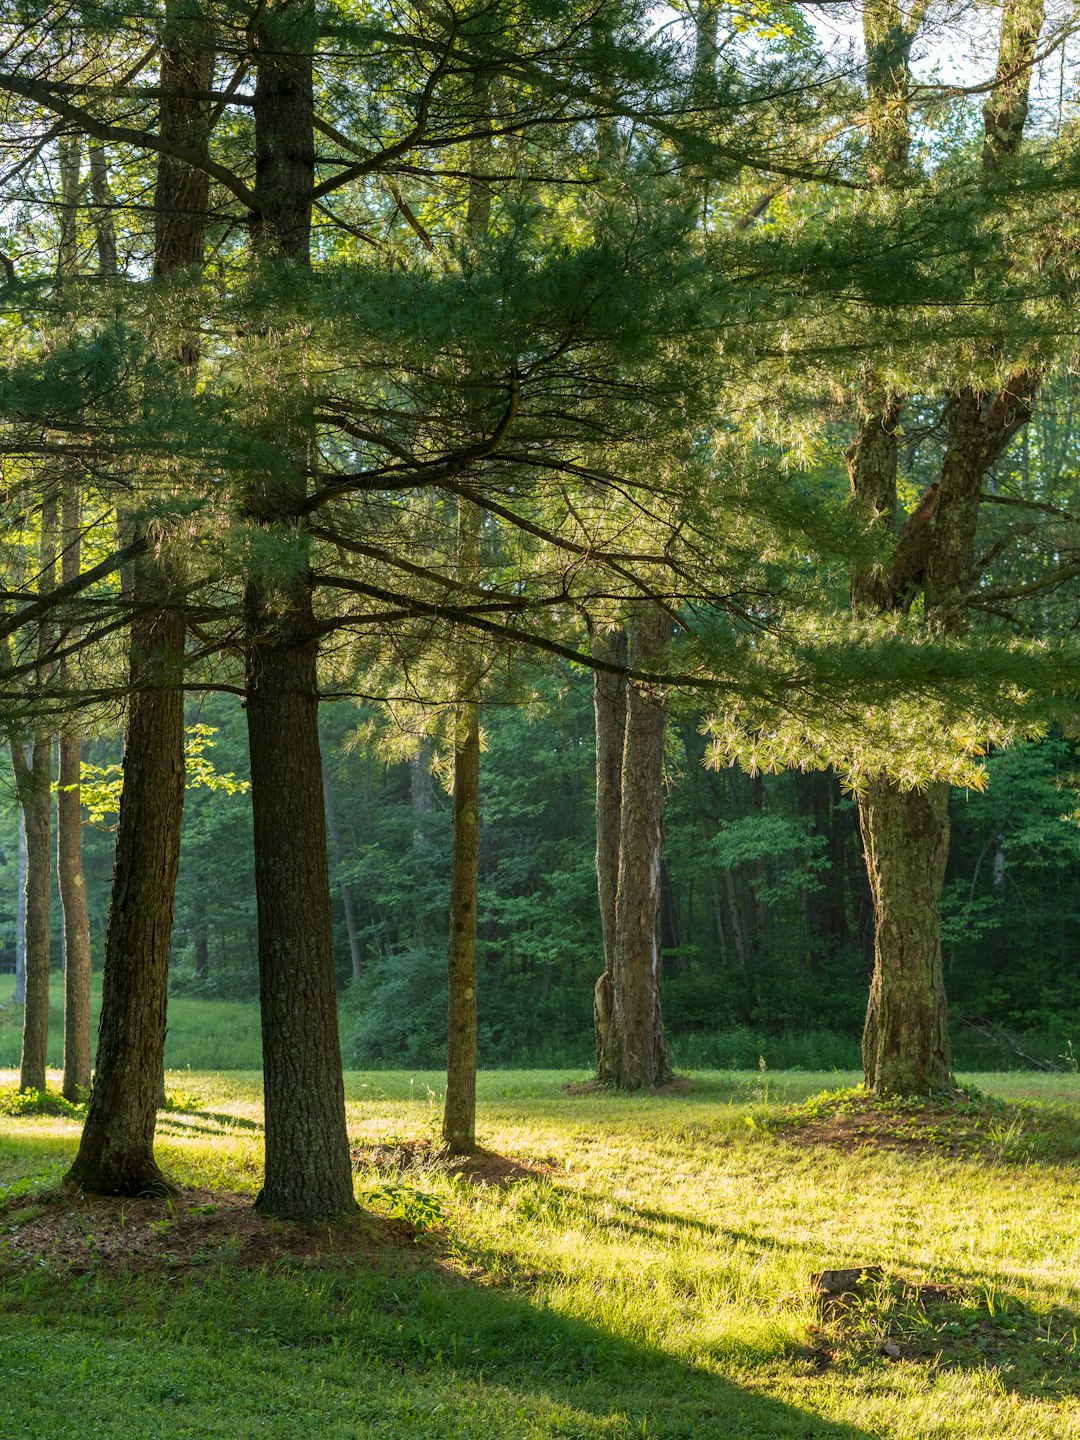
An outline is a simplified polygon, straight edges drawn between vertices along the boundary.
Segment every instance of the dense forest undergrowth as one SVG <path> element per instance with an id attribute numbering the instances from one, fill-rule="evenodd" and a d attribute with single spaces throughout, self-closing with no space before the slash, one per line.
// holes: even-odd
<path id="1" fill-rule="evenodd" d="M 166 1165 L 185 1188 L 170 1200 L 95 1198 L 57 1187 L 77 1143 L 79 1119 L 25 1113 L 0 1127 L 0 1294 L 6 1314 L 0 1387 L 9 1432 L 71 1437 L 169 1434 L 175 1440 L 295 1435 L 299 1427 L 342 1440 L 373 1436 L 506 1437 L 510 1440 L 871 1440 L 1074 1439 L 1080 1432 L 1075 1165 L 1080 1149 L 1080 1097 L 1074 1077 L 980 1076 L 961 1105 L 880 1104 L 867 1131 L 855 1092 L 819 1093 L 836 1075 L 696 1074 L 665 1094 L 634 1098 L 580 1089 L 580 1072 L 481 1075 L 478 1156 L 450 1162 L 438 1144 L 440 1074 L 351 1073 L 346 1076 L 349 1135 L 360 1216 L 333 1224 L 282 1225 L 249 1207 L 261 1177 L 259 1077 L 172 1072 L 158 1139 Z"/>

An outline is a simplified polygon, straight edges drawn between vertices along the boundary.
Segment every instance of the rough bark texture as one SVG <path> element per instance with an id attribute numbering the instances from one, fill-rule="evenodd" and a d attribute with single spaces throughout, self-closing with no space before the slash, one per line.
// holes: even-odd
<path id="1" fill-rule="evenodd" d="M 945 995 L 942 983 L 938 902 L 948 850 L 947 790 L 935 785 L 924 795 L 903 794 L 886 778 L 875 783 L 860 803 L 860 820 L 875 909 L 875 967 L 864 1033 L 864 1068 L 867 1087 L 878 1093 L 923 1094 L 950 1081 Z M 986 474 L 1028 419 L 1039 376 L 1030 368 L 1018 367 L 1001 388 L 984 391 L 962 385 L 947 395 L 944 413 L 946 444 L 939 481 L 930 487 L 897 535 L 890 582 L 886 584 L 880 571 L 853 575 L 852 596 L 855 606 L 907 609 L 921 586 L 927 622 L 934 630 L 957 632 L 966 628 L 965 598 L 975 582 L 975 541 L 981 493 Z M 1007 0 L 1003 8 L 996 81 L 984 111 L 983 167 L 988 176 L 1019 148 L 1026 119 L 1030 71 L 1044 14 L 1040 3 Z M 907 49 L 895 39 L 896 13 L 891 4 L 876 1 L 865 10 L 869 87 L 879 179 L 901 179 L 907 153 Z M 895 515 L 895 436 L 899 413 L 894 401 L 895 419 L 863 424 L 848 456 L 854 496 L 884 516 Z M 1007 257 L 997 259 L 1007 272 Z"/>
<path id="2" fill-rule="evenodd" d="M 875 912 L 875 965 L 864 1032 L 865 1080 L 875 1090 L 882 1074 L 893 1078 L 885 1086 L 893 1089 L 902 1074 L 906 1093 L 926 1092 L 935 1082 L 929 1071 L 915 1073 L 908 1058 L 931 1055 L 946 1018 L 933 1012 L 945 994 L 927 990 L 916 1004 L 911 991 L 934 973 L 934 950 L 940 971 L 940 945 L 936 908 L 920 917 L 894 891 L 893 879 L 902 873 L 930 874 L 937 854 L 928 848 L 932 827 L 914 825 L 905 832 L 893 813 L 903 814 L 906 798 L 886 778 L 874 784 L 875 805 L 860 801 L 860 821 Z M 856 612 L 880 612 L 894 607 L 897 451 L 902 399 L 869 383 L 856 437 L 847 454 L 853 504 L 887 541 L 887 552 L 879 563 L 852 568 L 851 605 Z M 868 174 L 878 184 L 902 183 L 908 167 L 910 140 L 908 108 L 912 35 L 895 0 L 870 0 L 863 12 L 868 108 Z M 903 577 L 903 604 L 910 605 L 918 578 Z M 922 1025 L 922 1031 L 908 1031 L 907 1024 Z M 890 998 L 896 985 L 903 1000 Z M 904 928 L 908 920 L 916 923 L 910 932 Z M 890 905 L 887 918 L 881 904 Z"/>
<path id="3" fill-rule="evenodd" d="M 594 988 L 594 1035 L 598 1071 L 610 1020 L 612 975 L 614 964 L 620 833 L 623 750 L 626 725 L 626 681 L 623 676 L 597 671 L 594 675 L 594 707 L 596 746 L 596 867 L 603 946 L 604 969 Z M 625 629 L 619 628 L 593 637 L 593 652 L 597 658 L 624 666 L 627 662 L 627 638 Z"/>
<path id="4" fill-rule="evenodd" d="M 265 1104 L 265 1180 L 257 1205 L 276 1217 L 304 1220 L 341 1213 L 354 1205 L 337 1022 L 329 884 L 317 719 L 316 646 L 309 603 L 299 594 L 292 614 L 273 613 L 268 620 L 253 588 L 248 586 L 249 638 L 246 706 L 251 767 Z"/>
<path id="5" fill-rule="evenodd" d="M 598 1079 L 627 1090 L 652 1086 L 670 1077 L 670 1065 L 660 1006 L 660 894 L 663 839 L 663 758 L 666 717 L 663 697 L 635 685 L 627 689 L 620 797 L 619 856 L 610 1014 L 598 1065 Z M 637 669 L 649 668 L 660 660 L 670 635 L 670 619 L 657 609 L 642 609 L 632 622 L 629 645 L 630 664 Z"/>
<path id="6" fill-rule="evenodd" d="M 24 1008 L 19 1089 L 45 1090 L 46 1082 L 50 958 L 51 832 L 51 736 L 41 732 L 34 737 L 29 765 L 19 742 L 11 746 L 26 841 Z"/>
<path id="7" fill-rule="evenodd" d="M 167 538 L 161 526 L 151 528 L 147 550 L 133 565 L 130 596 L 136 612 L 130 647 L 130 701 L 125 737 L 124 774 L 107 934 L 95 1074 L 86 1124 L 69 1180 L 90 1192 L 112 1194 L 146 1194 L 169 1188 L 153 1157 L 156 1110 L 162 1094 L 168 972 L 185 778 L 182 689 L 185 625 L 174 605 L 177 580 L 167 557 Z M 162 38 L 160 135 L 197 153 L 206 150 L 209 119 L 207 102 L 192 102 L 180 91 L 205 89 L 211 65 L 209 33 L 196 7 L 169 4 Z M 207 208 L 196 204 L 198 185 L 177 194 L 177 162 L 162 156 L 156 173 L 154 274 L 157 279 L 202 262 Z M 179 327 L 177 362 L 191 373 L 197 359 L 197 343 Z M 103 267 L 115 253 L 115 239 L 98 225 L 98 251 Z M 103 166 L 93 197 L 108 196 Z"/>
<path id="8" fill-rule="evenodd" d="M 466 1154 L 475 1149 L 477 1040 L 476 951 L 480 845 L 479 802 L 480 755 L 479 706 L 471 703 L 461 707 L 454 770 L 452 863 L 450 893 L 450 929 L 448 951 L 448 1022 L 447 1081 L 442 1139 L 452 1154 Z"/>
<path id="9" fill-rule="evenodd" d="M 309 571 L 297 566 L 283 576 L 253 572 L 246 587 L 246 706 L 250 749 L 263 1046 L 266 1147 L 265 1176 L 258 1207 L 280 1218 L 306 1220 L 354 1209 L 337 1020 L 326 832 L 318 729 L 317 638 Z M 258 257 L 271 266 L 281 259 L 304 266 L 308 259 L 314 173 L 312 59 L 302 47 L 310 11 L 303 5 L 266 14 L 254 41 L 257 75 L 255 88 L 256 202 L 252 231 Z M 299 513 L 305 496 L 309 434 L 301 396 L 283 396 L 277 450 L 274 472 L 254 481 L 247 502 L 250 517 L 294 551 L 304 543 Z"/>
<path id="10" fill-rule="evenodd" d="M 863 1037 L 863 1063 L 868 1086 L 877 1094 L 922 1095 L 951 1082 L 951 1059 L 942 968 L 939 903 L 948 853 L 948 786 L 936 783 L 925 793 L 901 792 L 888 780 L 872 780 L 859 808 L 875 910 L 875 967 Z"/>
<path id="11" fill-rule="evenodd" d="M 91 955 L 87 893 L 82 861 L 81 768 L 81 738 L 77 729 L 68 729 L 61 733 L 59 744 L 59 779 L 57 803 L 57 870 L 64 925 L 64 1048 L 63 1093 L 68 1100 L 78 1101 L 89 1088 L 91 1075 L 90 1010 Z M 61 531 L 63 542 L 61 575 L 64 582 L 77 578 L 80 566 L 79 512 L 78 491 L 73 480 L 63 486 Z M 65 688 L 68 677 L 66 662 L 60 664 L 60 688 Z"/>
<path id="12" fill-rule="evenodd" d="M 183 700 L 179 682 L 183 663 L 184 621 L 167 607 L 158 563 L 151 559 L 135 563 L 134 601 L 146 607 L 132 630 L 130 675 L 131 695 L 125 739 L 122 789 L 104 965 L 102 1001 L 94 1082 L 80 1147 L 67 1179 L 92 1193 L 127 1195 L 156 1194 L 169 1188 L 154 1159 L 153 1143 L 165 1038 L 168 964 L 184 790 Z"/>

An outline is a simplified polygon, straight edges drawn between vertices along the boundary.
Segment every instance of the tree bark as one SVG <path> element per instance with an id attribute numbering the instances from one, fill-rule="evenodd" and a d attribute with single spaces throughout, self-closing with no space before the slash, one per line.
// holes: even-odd
<path id="1" fill-rule="evenodd" d="M 22 743 L 16 739 L 11 748 L 17 790 L 25 827 L 27 853 L 24 1005 L 19 1089 L 45 1091 L 49 1020 L 49 979 L 51 958 L 50 913 L 51 889 L 52 733 L 37 720 L 34 727 L 29 765 Z M 39 591 L 44 594 L 54 588 L 57 553 L 57 502 L 55 492 L 42 501 Z M 45 681 L 49 668 L 47 657 L 55 633 L 51 625 L 40 621 L 38 630 L 39 682 Z"/>
<path id="2" fill-rule="evenodd" d="M 452 1154 L 466 1154 L 475 1150 L 477 1039 L 476 956 L 480 838 L 479 809 L 480 745 L 479 705 L 467 703 L 459 707 L 454 771 L 452 863 L 450 897 L 450 932 L 448 952 L 448 1025 L 447 1080 L 442 1139 Z"/>
<path id="3" fill-rule="evenodd" d="M 663 842 L 663 763 L 666 716 L 663 695 L 628 685 L 620 792 L 619 856 L 610 1015 L 598 1065 L 598 1079 L 630 1091 L 653 1086 L 670 1077 L 670 1064 L 660 1005 L 660 891 Z M 633 669 L 646 669 L 660 661 L 670 636 L 671 621 L 660 609 L 641 609 L 632 621 L 628 652 Z"/>
<path id="4" fill-rule="evenodd" d="M 135 599 L 146 611 L 133 625 L 130 675 L 131 695 L 125 739 L 122 788 L 106 946 L 94 1084 L 79 1150 L 67 1178 L 84 1190 L 100 1194 L 132 1195 L 161 1194 L 171 1189 L 154 1160 L 153 1145 L 165 1040 L 168 966 L 184 787 L 182 668 L 185 622 L 168 608 L 157 563 L 135 566 Z"/>
<path id="5" fill-rule="evenodd" d="M 310 570 L 292 563 L 283 575 L 269 565 L 249 575 L 245 592 L 246 708 L 250 749 L 263 1051 L 266 1142 L 265 1176 L 257 1207 L 282 1219 L 307 1220 L 355 1209 L 347 1133 L 336 1003 L 326 831 L 318 727 L 317 639 Z M 257 263 L 308 265 L 314 176 L 312 57 L 305 45 L 307 5 L 266 13 L 255 37 L 255 96 L 256 200 L 252 229 Z M 274 438 L 277 453 L 272 472 L 253 481 L 246 505 L 250 518 L 294 553 L 307 547 L 299 513 L 306 495 L 310 424 L 300 393 L 281 397 L 282 411 Z"/>
<path id="6" fill-rule="evenodd" d="M 15 984 L 12 999 L 13 1004 L 23 1005 L 25 998 L 26 953 L 26 888 L 29 868 L 28 863 L 25 823 L 20 803 L 18 808 L 17 859 L 17 882 L 18 888 L 17 903 L 16 958 Z"/>
<path id="7" fill-rule="evenodd" d="M 247 715 L 251 768 L 265 1106 L 265 1179 L 256 1206 L 282 1219 L 307 1220 L 345 1211 L 354 1207 L 337 1019 L 329 883 L 318 731 L 317 650 L 308 595 L 303 590 L 294 597 L 294 611 L 283 613 L 277 604 L 269 618 L 256 587 L 248 585 Z"/>
<path id="8" fill-rule="evenodd" d="M 67 1179 L 89 1192 L 108 1194 L 159 1194 L 171 1188 L 155 1162 L 153 1148 L 157 1106 L 162 1095 L 168 972 L 185 778 L 182 679 L 186 625 L 175 604 L 178 578 L 168 554 L 167 526 L 136 520 L 133 527 L 152 541 L 132 566 L 131 599 L 135 613 L 130 642 L 130 695 L 123 766 L 124 772 L 105 951 L 102 1002 L 94 1080 L 83 1138 Z M 201 12 L 178 1 L 167 6 L 162 40 L 160 130 L 162 137 L 199 153 L 207 147 L 209 131 L 208 103 L 190 96 L 206 92 L 212 67 L 210 33 Z M 206 221 L 206 185 L 196 180 L 178 192 L 177 171 L 191 168 L 163 156 L 156 178 L 154 279 L 202 264 Z M 181 324 L 175 353 L 182 375 L 193 376 L 198 343 Z M 107 265 L 115 253 L 115 239 L 108 227 L 98 227 L 99 259 Z M 98 205 L 107 201 L 107 184 L 100 170 L 93 197 Z"/>
<path id="9" fill-rule="evenodd" d="M 621 814 L 623 752 L 626 726 L 626 679 L 620 675 L 597 671 L 594 675 L 594 707 L 596 746 L 596 866 L 603 949 L 604 970 L 594 986 L 594 1032 L 597 1068 L 599 1072 L 610 1020 L 612 997 L 611 990 L 614 967 Z M 623 666 L 627 663 L 627 634 L 622 627 L 593 636 L 593 654 L 598 658 Z"/>
<path id="10" fill-rule="evenodd" d="M 26 838 L 25 927 L 25 966 L 23 1023 L 19 1090 L 46 1090 L 50 956 L 51 835 L 51 765 L 52 739 L 48 733 L 40 732 L 34 735 L 29 765 L 18 740 L 11 747 Z"/>
<path id="11" fill-rule="evenodd" d="M 924 796 L 903 794 L 886 778 L 874 782 L 860 802 L 860 819 L 875 911 L 875 965 L 864 1032 L 865 1083 L 874 1093 L 923 1094 L 950 1081 L 938 904 L 948 849 L 947 789 L 933 785 Z M 944 413 L 946 444 L 939 480 L 907 520 L 896 539 L 892 575 L 886 582 L 880 571 L 853 575 L 852 603 L 879 609 L 908 609 L 915 589 L 922 587 L 927 624 L 934 630 L 957 633 L 965 629 L 964 599 L 973 582 L 976 531 L 984 477 L 1029 417 L 1039 375 L 1030 368 L 1018 367 L 998 391 L 962 386 L 947 394 Z M 1030 73 L 1043 16 L 1040 0 L 1007 0 L 1003 7 L 996 80 L 984 111 L 983 169 L 987 176 L 1019 149 L 1026 119 Z M 879 21 L 889 8 L 873 5 L 866 10 L 869 89 L 881 119 L 875 144 L 894 147 L 880 178 L 901 177 L 907 154 L 907 51 Z M 848 457 L 854 496 L 886 518 L 895 517 L 896 428 L 900 409 L 895 401 L 877 428 L 864 422 Z M 1007 273 L 1007 258 L 997 257 Z"/>
<path id="12" fill-rule="evenodd" d="M 91 961 L 89 917 L 82 860 L 81 769 L 81 737 L 78 729 L 69 726 L 60 734 L 57 812 L 57 871 L 64 926 L 64 1052 L 63 1095 L 71 1101 L 80 1100 L 89 1089 L 91 1076 L 90 1002 Z M 65 583 L 78 577 L 81 553 L 79 496 L 74 478 L 67 479 L 63 487 L 61 511 L 62 556 L 61 577 Z M 59 675 L 61 689 L 66 688 L 69 664 L 62 660 Z"/>
<path id="13" fill-rule="evenodd" d="M 860 806 L 868 870 L 875 906 L 875 966 L 863 1038 L 863 1059 L 866 1085 L 875 1095 L 925 1095 L 951 1083 L 951 1057 L 942 969 L 939 903 L 949 851 L 948 786 L 935 783 L 925 794 L 900 790 L 888 779 L 871 780 Z"/>

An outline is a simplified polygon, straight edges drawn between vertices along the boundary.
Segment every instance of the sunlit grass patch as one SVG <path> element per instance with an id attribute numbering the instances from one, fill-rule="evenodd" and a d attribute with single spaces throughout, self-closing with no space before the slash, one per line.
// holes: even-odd
<path id="1" fill-rule="evenodd" d="M 269 1434 L 431 1440 L 454 1436 L 682 1440 L 1080 1440 L 1075 1334 L 1080 1247 L 1075 1164 L 1034 1150 L 1006 1155 L 1059 1116 L 1064 1137 L 1080 1111 L 1040 1082 L 991 1103 L 992 1077 L 981 1077 L 973 1114 L 925 1115 L 926 1144 L 808 1142 L 790 1129 L 795 1105 L 811 1127 L 862 1103 L 834 1094 L 853 1077 L 764 1074 L 692 1075 L 679 1091 L 653 1097 L 565 1092 L 580 1073 L 502 1072 L 480 1076 L 480 1156 L 464 1165 L 439 1146 L 443 1077 L 434 1073 L 348 1074 L 345 1087 L 357 1193 L 366 1213 L 353 1227 L 273 1227 L 251 1212 L 262 1166 L 261 1083 L 256 1073 L 169 1075 L 172 1105 L 159 1115 L 159 1160 L 184 1191 L 124 1221 L 140 1258 L 124 1271 L 124 1234 L 108 1230 L 107 1208 L 83 1217 L 64 1265 L 32 1262 L 34 1226 L 49 1228 L 49 1199 L 77 1142 L 78 1120 L 52 1116 L 0 1116 L 0 1300 L 10 1317 L 0 1389 L 13 1434 L 225 1437 Z M 870 1289 L 826 1311 L 811 1277 L 838 1265 L 877 1275 Z M 42 1329 L 42 1382 L 27 1396 L 15 1384 Z M 60 1411 L 46 1386 L 72 1385 L 81 1403 Z M 980 1145 L 958 1144 L 955 1126 L 982 1125 Z M 913 1128 L 917 1113 L 897 1107 L 892 1121 Z M 1022 1132 L 1008 1135 L 1021 1100 Z"/>

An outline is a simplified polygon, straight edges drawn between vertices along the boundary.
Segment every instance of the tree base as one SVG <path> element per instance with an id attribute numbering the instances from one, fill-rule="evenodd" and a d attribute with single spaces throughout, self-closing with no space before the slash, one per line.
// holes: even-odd
<path id="1" fill-rule="evenodd" d="M 131 1163 L 124 1165 L 112 1165 L 81 1163 L 78 1158 L 64 1177 L 65 1183 L 86 1194 L 135 1198 L 161 1198 L 179 1194 L 180 1187 L 166 1178 L 154 1163 Z"/>

